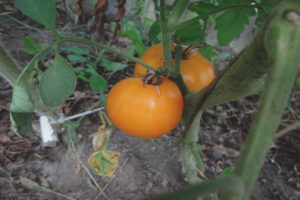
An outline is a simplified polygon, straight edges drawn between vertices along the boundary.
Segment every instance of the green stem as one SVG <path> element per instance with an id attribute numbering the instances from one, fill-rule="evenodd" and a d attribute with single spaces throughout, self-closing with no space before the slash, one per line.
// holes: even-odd
<path id="1" fill-rule="evenodd" d="M 153 200 L 185 200 L 198 199 L 200 195 L 201 196 L 202 196 L 222 190 L 229 191 L 237 195 L 238 196 L 240 196 L 243 190 L 243 184 L 239 178 L 235 176 L 225 176 L 223 177 L 219 177 L 210 181 L 194 184 L 189 186 L 170 193 L 153 198 Z"/>
<path id="2" fill-rule="evenodd" d="M 31 68 L 34 67 L 33 63 L 36 62 L 39 57 L 47 51 L 53 48 L 53 45 L 50 46 L 44 49 L 33 57 L 27 65 L 22 71 L 19 76 L 16 82 L 17 84 L 20 79 L 21 81 L 21 79 L 26 72 Z"/>
<path id="3" fill-rule="evenodd" d="M 170 30 L 168 29 L 166 16 L 165 7 L 165 0 L 160 0 L 160 24 L 162 35 L 163 56 L 164 57 L 165 65 L 171 72 L 174 70 L 172 66 L 172 62 L 171 47 L 171 37 Z"/>
<path id="4" fill-rule="evenodd" d="M 183 168 L 185 169 L 187 178 L 189 183 L 193 184 L 199 182 L 201 182 L 201 180 L 198 176 L 198 170 L 197 164 L 200 165 L 200 169 L 203 168 L 203 164 L 201 167 L 202 162 L 200 161 L 198 156 L 194 156 L 196 155 L 194 154 L 199 152 L 194 152 L 194 148 L 196 144 L 197 145 L 199 137 L 198 138 L 198 134 L 200 127 L 200 121 L 202 114 L 200 111 L 194 119 L 193 122 L 185 131 L 184 141 L 184 145 L 182 150 L 181 153 L 181 157 Z M 185 126 L 186 125 L 183 121 L 183 125 Z M 196 161 L 198 160 L 198 163 L 194 162 Z"/>
<path id="5" fill-rule="evenodd" d="M 130 55 L 120 50 L 114 48 L 110 46 L 102 44 L 98 42 L 93 41 L 84 39 L 69 37 L 61 37 L 59 42 L 62 43 L 66 42 L 70 42 L 81 43 L 94 46 L 105 49 L 106 50 L 119 55 L 123 57 L 139 64 L 150 70 L 156 71 L 157 69 L 154 68 L 141 60 Z"/>
<path id="6" fill-rule="evenodd" d="M 273 138 L 273 134 L 276 130 L 280 121 L 281 115 L 284 109 L 295 78 L 298 65 L 300 61 L 299 55 L 300 49 L 300 1 L 283 1 L 277 8 L 273 15 L 265 34 L 265 44 L 269 57 L 268 62 L 271 68 L 264 90 L 257 115 L 251 127 L 249 136 L 242 152 L 236 169 L 235 174 L 242 179 L 245 184 L 245 190 L 241 199 L 243 200 L 247 200 L 249 197 L 262 165 L 265 157 L 272 143 Z M 225 200 L 241 200 L 231 193 L 229 193 L 225 196 Z"/>
<path id="7" fill-rule="evenodd" d="M 183 28 L 196 22 L 201 19 L 203 19 L 209 17 L 211 15 L 213 15 L 226 10 L 236 8 L 261 8 L 257 6 L 259 5 L 255 5 L 244 4 L 240 5 L 237 5 L 229 6 L 221 8 L 216 9 L 212 11 L 199 15 L 198 16 L 188 20 L 184 21 L 180 23 L 175 26 L 174 25 L 174 30 L 178 30 Z"/>
<path id="8" fill-rule="evenodd" d="M 172 30 L 175 25 L 177 25 L 184 11 L 188 4 L 189 4 L 190 0 L 178 0 L 175 5 L 173 9 L 171 11 L 168 17 L 168 29 L 171 30 Z"/>

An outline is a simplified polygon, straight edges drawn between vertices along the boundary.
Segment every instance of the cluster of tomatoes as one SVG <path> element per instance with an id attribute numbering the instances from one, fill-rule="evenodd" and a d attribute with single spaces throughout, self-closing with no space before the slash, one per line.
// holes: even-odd
<path id="1" fill-rule="evenodd" d="M 127 78 L 122 80 L 113 86 L 108 95 L 107 102 L 107 112 L 112 122 L 121 130 L 129 135 L 141 138 L 155 138 L 166 134 L 176 127 L 180 120 L 183 112 L 184 102 L 182 94 L 176 83 L 167 78 L 161 77 L 159 82 L 155 84 L 146 82 L 144 77 L 148 70 L 137 63 L 134 70 L 134 77 Z M 194 49 L 187 49 L 184 46 L 184 54 L 181 59 L 180 64 L 180 73 L 188 90 L 192 92 L 198 92 L 209 84 L 215 77 L 214 69 L 208 60 L 202 56 L 198 50 Z M 164 65 L 162 45 L 158 44 L 147 49 L 140 59 L 154 68 L 158 68 Z"/>

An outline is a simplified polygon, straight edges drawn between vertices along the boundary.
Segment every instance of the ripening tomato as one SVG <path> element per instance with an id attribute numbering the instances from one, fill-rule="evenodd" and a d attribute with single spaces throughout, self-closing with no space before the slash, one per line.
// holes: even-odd
<path id="1" fill-rule="evenodd" d="M 298 74 L 300 74 L 300 64 L 298 67 L 298 71 L 297 69 Z"/>
<path id="2" fill-rule="evenodd" d="M 168 79 L 163 80 L 161 84 L 157 85 L 145 84 L 141 78 L 126 78 L 117 83 L 110 91 L 107 98 L 107 109 L 108 115 L 113 123 L 122 131 L 132 136 L 143 138 L 155 138 L 166 134 L 176 127 L 180 120 L 183 110 L 183 98 L 180 90 L 174 82 Z"/>
<path id="3" fill-rule="evenodd" d="M 188 90 L 193 92 L 197 92 L 210 84 L 214 80 L 215 76 L 214 68 L 211 64 L 206 58 L 202 56 L 200 52 L 194 49 L 188 51 L 186 56 L 185 54 L 181 60 L 180 67 L 180 72 L 182 76 L 184 82 Z M 162 46 L 160 43 L 149 48 L 145 51 L 143 55 L 140 59 L 155 68 L 160 67 L 164 65 Z M 136 63 L 134 71 L 134 77 L 140 77 L 144 75 L 148 71 L 144 67 Z M 188 47 L 184 47 L 185 50 Z"/>

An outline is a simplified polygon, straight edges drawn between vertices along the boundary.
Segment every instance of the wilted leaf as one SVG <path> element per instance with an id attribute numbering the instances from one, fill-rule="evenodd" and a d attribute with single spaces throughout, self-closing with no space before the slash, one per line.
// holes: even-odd
<path id="1" fill-rule="evenodd" d="M 29 112 L 33 112 L 34 106 L 34 105 L 31 98 L 30 99 L 30 95 L 24 86 L 24 85 L 17 83 L 19 84 L 16 84 L 13 90 L 13 94 L 11 106 L 11 111 L 14 112 L 24 113 Z M 26 83 L 22 81 L 23 84 L 27 84 Z"/>
<path id="2" fill-rule="evenodd" d="M 101 149 L 104 145 L 106 140 L 106 136 L 104 132 L 102 133 L 100 133 L 94 136 L 92 142 L 94 150 L 97 151 L 101 150 Z"/>
<path id="3" fill-rule="evenodd" d="M 111 177 L 114 173 L 118 165 L 118 159 L 121 153 L 112 151 L 104 150 L 100 150 L 102 151 L 98 151 L 91 154 L 88 160 L 88 162 L 89 166 L 97 171 L 98 175 L 102 176 L 106 176 Z"/>
<path id="4" fill-rule="evenodd" d="M 20 180 L 21 184 L 26 187 L 29 188 L 33 189 L 31 188 L 37 188 L 41 186 L 36 182 L 35 182 L 30 179 L 25 177 L 21 177 Z"/>

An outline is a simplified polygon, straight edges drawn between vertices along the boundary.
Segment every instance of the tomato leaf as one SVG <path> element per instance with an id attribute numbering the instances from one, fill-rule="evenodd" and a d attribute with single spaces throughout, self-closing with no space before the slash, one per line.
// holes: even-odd
<path id="1" fill-rule="evenodd" d="M 230 42 L 236 37 L 243 31 L 245 24 L 246 26 L 249 22 L 249 17 L 256 15 L 255 8 L 251 7 L 250 6 L 251 1 L 249 0 L 226 0 L 228 1 L 224 1 L 223 0 L 219 7 L 225 7 L 244 4 L 249 4 L 249 9 L 248 7 L 234 8 L 229 9 L 225 11 L 220 15 L 216 18 L 216 25 L 215 27 L 218 32 L 217 35 L 218 41 L 220 45 L 226 45 Z"/>
<path id="2" fill-rule="evenodd" d="M 149 30 L 148 35 L 150 40 L 153 44 L 157 44 L 161 42 L 161 38 L 160 40 L 159 37 L 158 38 L 160 31 L 161 33 L 160 25 L 159 21 L 155 21 L 151 26 Z"/>
<path id="3" fill-rule="evenodd" d="M 30 95 L 25 88 L 25 87 L 22 86 L 22 84 L 17 84 L 14 86 L 13 93 L 13 94 L 11 106 L 11 111 L 16 112 L 21 112 L 19 113 L 26 112 L 32 112 L 34 107 L 33 103 L 30 97 Z"/>
<path id="4" fill-rule="evenodd" d="M 107 88 L 107 81 L 100 75 L 99 75 L 95 69 L 91 67 L 87 68 L 83 68 L 84 67 L 80 68 L 76 68 L 75 70 L 78 78 L 85 81 L 89 83 L 90 87 L 95 91 L 101 93 L 103 93 Z"/>
<path id="5" fill-rule="evenodd" d="M 200 15 L 216 10 L 218 7 L 214 5 L 209 3 L 199 2 L 195 2 L 191 3 L 188 7 L 188 8 L 190 11 L 198 13 Z"/>
<path id="6" fill-rule="evenodd" d="M 105 59 L 101 59 L 102 62 L 101 63 L 104 68 L 109 71 L 117 71 L 125 69 L 127 66 L 127 64 L 119 63 L 120 62 L 115 62 Z"/>
<path id="7" fill-rule="evenodd" d="M 218 41 L 220 45 L 226 45 L 230 42 L 236 37 L 243 31 L 245 25 L 249 23 L 249 17 L 255 15 L 255 12 L 253 8 L 235 8 L 226 11 L 220 15 L 216 18 L 216 24 L 215 28 L 216 28 L 218 32 L 217 35 Z"/>
<path id="8" fill-rule="evenodd" d="M 119 31 L 119 35 L 126 37 L 133 41 L 137 52 L 140 55 L 138 56 L 142 56 L 142 55 L 146 48 L 142 40 L 141 34 L 140 30 L 138 30 L 135 23 L 131 21 L 127 21 L 126 23 L 122 23 L 121 30 Z"/>
<path id="9" fill-rule="evenodd" d="M 299 74 L 295 81 L 293 89 L 293 91 L 299 91 L 300 89 L 300 77 Z"/>
<path id="10" fill-rule="evenodd" d="M 57 106 L 65 102 L 66 100 L 72 93 L 75 88 L 76 82 L 76 77 L 74 71 L 72 67 L 63 57 L 58 54 L 55 57 L 55 59 L 54 64 L 44 72 L 44 74 L 41 79 L 40 84 L 40 93 L 43 100 L 45 104 L 52 106 Z"/>
<path id="11" fill-rule="evenodd" d="M 201 48 L 199 49 L 202 55 L 206 58 L 212 61 L 213 63 L 215 59 L 215 50 L 212 46 L 208 46 L 204 48 Z"/>
<path id="12" fill-rule="evenodd" d="M 236 167 L 231 166 L 230 167 L 226 167 L 220 174 L 220 176 L 226 176 L 230 175 L 234 172 L 235 168 Z"/>
<path id="13" fill-rule="evenodd" d="M 10 113 L 11 127 L 14 132 L 22 136 L 32 136 L 33 130 L 31 123 L 31 119 L 32 113 L 36 106 L 34 102 L 36 102 L 39 97 L 40 96 L 35 94 L 35 79 L 33 78 L 36 73 L 35 68 L 37 65 L 37 61 L 26 66 L 23 70 L 24 70 L 20 75 L 13 89 L 12 102 L 10 106 Z"/>
<path id="14" fill-rule="evenodd" d="M 70 62 L 75 62 L 73 61 L 82 62 L 86 62 L 90 59 L 87 57 L 83 56 L 79 54 L 69 54 L 67 57 Z"/>
<path id="15" fill-rule="evenodd" d="M 23 113 L 19 112 L 10 112 L 10 115 L 11 127 L 14 132 L 22 136 L 32 136 L 33 130 L 31 122 L 32 117 L 32 113 L 26 113 L 28 112 Z"/>
<path id="16" fill-rule="evenodd" d="M 56 12 L 55 1 L 53 0 L 14 0 L 14 2 L 16 6 L 23 14 L 36 21 L 44 25 L 50 29 L 51 31 L 55 30 L 56 16 Z"/>
<path id="17" fill-rule="evenodd" d="M 105 143 L 106 139 L 106 137 L 105 132 L 101 132 L 103 133 L 100 133 L 94 136 L 92 142 L 94 150 L 97 151 L 101 150 Z"/>
<path id="18" fill-rule="evenodd" d="M 65 48 L 61 48 L 61 50 L 67 51 L 75 54 L 84 55 L 89 55 L 89 53 L 87 49 L 80 48 L 76 47 L 63 47 Z"/>
<path id="19" fill-rule="evenodd" d="M 28 54 L 35 54 L 39 52 L 39 48 L 38 50 L 35 40 L 31 37 L 29 36 L 25 36 L 24 38 L 24 42 L 26 46 L 25 49 Z"/>
<path id="20" fill-rule="evenodd" d="M 175 32 L 175 37 L 179 37 L 180 41 L 180 44 L 191 44 L 202 40 L 203 35 L 202 28 L 201 24 L 198 22 L 196 22 L 194 23 L 184 27 L 183 29 L 180 29 Z"/>
<path id="21" fill-rule="evenodd" d="M 118 166 L 118 159 L 121 153 L 112 151 L 105 150 L 101 150 L 91 154 L 88 160 L 88 164 L 89 166 L 97 171 L 98 175 L 102 176 L 106 176 L 111 177 L 114 173 L 116 169 Z"/>
<path id="22" fill-rule="evenodd" d="M 261 27 L 264 23 L 270 13 L 275 6 L 278 2 L 278 0 L 261 0 L 261 3 L 260 1 L 259 5 L 261 9 L 258 9 L 258 15 L 255 23 L 257 23 L 255 24 Z"/>

